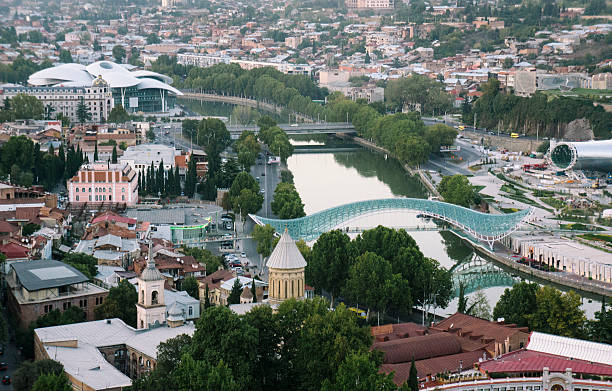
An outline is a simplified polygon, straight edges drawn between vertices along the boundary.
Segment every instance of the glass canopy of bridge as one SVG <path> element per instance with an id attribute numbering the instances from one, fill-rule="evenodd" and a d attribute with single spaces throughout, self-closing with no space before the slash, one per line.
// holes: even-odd
<path id="1" fill-rule="evenodd" d="M 485 241 L 492 247 L 493 242 L 506 236 L 515 230 L 525 221 L 532 211 L 531 208 L 509 214 L 501 214 L 497 215 L 478 212 L 467 208 L 439 201 L 409 198 L 396 198 L 362 201 L 343 205 L 327 209 L 301 218 L 286 220 L 272 219 L 254 215 L 250 215 L 255 222 L 261 225 L 269 224 L 278 232 L 282 232 L 286 227 L 293 239 L 313 240 L 323 233 L 338 227 L 344 222 L 365 214 L 386 210 L 411 210 L 449 223 L 477 239 Z"/>

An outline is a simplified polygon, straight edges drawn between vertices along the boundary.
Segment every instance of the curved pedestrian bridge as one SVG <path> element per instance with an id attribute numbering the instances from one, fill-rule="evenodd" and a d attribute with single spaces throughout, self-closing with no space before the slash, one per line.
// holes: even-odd
<path id="1" fill-rule="evenodd" d="M 248 215 L 259 225 L 271 225 L 277 232 L 281 232 L 286 228 L 293 239 L 314 240 L 323 233 L 339 227 L 345 222 L 367 214 L 374 214 L 379 211 L 384 212 L 391 210 L 408 210 L 417 212 L 423 215 L 444 221 L 460 229 L 477 239 L 486 241 L 491 247 L 494 241 L 499 240 L 513 232 L 524 222 L 532 212 L 531 208 L 509 214 L 486 214 L 460 206 L 439 201 L 423 199 L 407 198 L 394 198 L 390 199 L 384 199 L 361 201 L 334 207 L 300 218 L 284 220 L 267 218 L 255 215 Z"/>

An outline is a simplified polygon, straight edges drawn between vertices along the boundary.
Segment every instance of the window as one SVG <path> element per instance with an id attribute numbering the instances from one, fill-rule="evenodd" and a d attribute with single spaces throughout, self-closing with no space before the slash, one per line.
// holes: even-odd
<path id="1" fill-rule="evenodd" d="M 53 308 L 53 305 L 45 305 L 44 308 L 44 312 L 45 314 L 51 312 Z"/>
<path id="2" fill-rule="evenodd" d="M 110 194 L 108 199 L 110 200 L 108 201 L 112 201 L 112 197 Z"/>
<path id="3" fill-rule="evenodd" d="M 93 196 L 89 195 L 89 201 L 92 201 L 92 197 Z"/>
<path id="4" fill-rule="evenodd" d="M 108 188 L 108 189 L 109 194 L 110 193 L 112 192 L 111 187 Z"/>
<path id="5" fill-rule="evenodd" d="M 63 305 L 63 310 L 66 310 L 71 307 L 71 302 L 64 302 Z"/>
<path id="6" fill-rule="evenodd" d="M 192 306 L 189 306 L 188 311 L 189 316 L 193 315 L 193 310 Z"/>
<path id="7" fill-rule="evenodd" d="M 151 301 L 153 305 L 158 304 L 158 293 L 157 291 L 153 291 L 151 295 Z"/>
<path id="8" fill-rule="evenodd" d="M 79 300 L 79 307 L 84 308 L 85 306 L 86 308 L 88 304 L 87 299 L 83 299 Z"/>
<path id="9" fill-rule="evenodd" d="M 79 188 L 77 186 L 76 191 L 77 192 L 79 192 Z"/>
<path id="10" fill-rule="evenodd" d="M 77 194 L 76 199 L 76 201 L 79 201 L 79 197 Z"/>
<path id="11" fill-rule="evenodd" d="M 125 188 L 122 188 L 122 192 L 125 192 Z"/>
<path id="12" fill-rule="evenodd" d="M 85 188 L 83 186 L 82 191 L 83 192 L 85 192 Z"/>
<path id="13" fill-rule="evenodd" d="M 122 195 L 122 201 L 125 201 L 125 197 L 126 196 Z"/>

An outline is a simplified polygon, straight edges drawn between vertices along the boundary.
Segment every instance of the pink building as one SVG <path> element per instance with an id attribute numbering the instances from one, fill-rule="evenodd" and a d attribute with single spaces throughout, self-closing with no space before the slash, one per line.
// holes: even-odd
<path id="1" fill-rule="evenodd" d="M 104 162 L 96 162 L 91 164 L 84 164 L 77 173 L 77 175 L 67 181 L 67 185 L 69 194 L 69 202 L 76 204 L 96 204 L 108 203 L 125 204 L 129 206 L 136 204 L 138 201 L 138 173 L 127 164 L 112 164 Z"/>

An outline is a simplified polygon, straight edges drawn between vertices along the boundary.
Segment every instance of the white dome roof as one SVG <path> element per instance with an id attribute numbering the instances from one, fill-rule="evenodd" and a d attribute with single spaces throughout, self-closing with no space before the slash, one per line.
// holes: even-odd
<path id="1" fill-rule="evenodd" d="M 77 82 L 84 83 L 81 85 L 90 85 L 93 78 L 85 69 L 83 65 L 71 63 L 72 64 L 63 64 L 41 70 L 32 74 L 28 79 L 28 84 L 39 86 L 46 86 L 56 84 L 64 81 L 69 82 Z"/>
<path id="2" fill-rule="evenodd" d="M 100 75 L 104 75 L 110 72 L 120 72 L 128 74 L 131 73 L 127 69 L 120 65 L 113 62 L 103 60 L 105 61 L 98 61 L 91 64 L 86 67 L 86 70 L 91 74 L 96 76 Z"/>
<path id="3" fill-rule="evenodd" d="M 157 79 L 163 82 L 170 84 L 173 82 L 173 79 L 170 77 L 159 73 L 146 70 L 137 70 L 130 73 L 135 77 L 140 78 L 150 78 Z"/>
<path id="4" fill-rule="evenodd" d="M 104 80 L 108 83 L 111 88 L 117 88 L 130 87 L 138 85 L 141 81 L 135 77 L 131 76 L 129 72 L 108 72 L 103 75 Z"/>
<path id="5" fill-rule="evenodd" d="M 139 90 L 146 89 L 163 89 L 172 92 L 177 95 L 183 95 L 181 92 L 173 87 L 158 80 L 149 78 L 139 79 L 133 78 L 138 81 L 137 87 Z"/>
<path id="6" fill-rule="evenodd" d="M 29 77 L 28 84 L 36 86 L 62 86 L 71 87 L 92 86 L 92 82 L 99 76 L 103 78 L 111 88 L 123 88 L 136 86 L 139 90 L 146 89 L 156 89 L 165 90 L 177 95 L 183 95 L 180 91 L 168 84 L 173 82 L 171 77 L 154 72 L 143 70 L 131 71 L 127 68 L 133 69 L 133 66 L 126 64 L 118 64 L 111 61 L 98 61 L 87 66 L 75 63 L 63 64 L 36 72 Z"/>
<path id="7" fill-rule="evenodd" d="M 304 258 L 291 237 L 286 229 L 285 230 L 266 264 L 267 267 L 271 269 L 297 269 L 304 268 L 307 264 Z"/>

